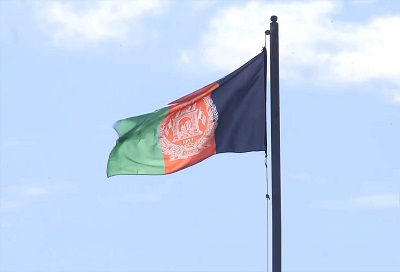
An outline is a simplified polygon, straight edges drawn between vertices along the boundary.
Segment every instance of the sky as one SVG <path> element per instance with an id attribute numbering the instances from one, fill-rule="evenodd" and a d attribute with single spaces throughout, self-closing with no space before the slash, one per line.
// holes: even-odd
<path id="1" fill-rule="evenodd" d="M 22 1 L 0 0 L 0 271 L 116 271 L 240 272 L 266 271 L 272 260 L 267 258 L 268 235 L 265 167 L 263 152 L 215 155 L 194 166 L 170 175 L 160 176 L 126 176 L 106 177 L 107 158 L 118 136 L 111 126 L 119 119 L 151 112 L 176 99 L 226 75 L 260 52 L 264 42 L 264 31 L 269 28 L 270 16 L 277 15 L 280 31 L 281 140 L 282 155 L 282 264 L 284 272 L 400 272 L 400 266 L 400 66 L 400 2 L 395 0 L 313 1 L 64 1 Z"/>

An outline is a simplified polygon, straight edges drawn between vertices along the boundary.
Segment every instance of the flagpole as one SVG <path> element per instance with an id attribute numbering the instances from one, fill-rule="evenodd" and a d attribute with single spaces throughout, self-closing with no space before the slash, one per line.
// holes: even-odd
<path id="1" fill-rule="evenodd" d="M 271 113 L 270 117 L 271 129 L 271 166 L 272 188 L 272 272 L 281 272 L 281 259 L 282 255 L 281 240 L 281 177 L 280 154 L 280 114 L 279 91 L 279 42 L 277 16 L 271 16 L 270 31 L 270 100 L 271 105 L 270 109 Z"/>

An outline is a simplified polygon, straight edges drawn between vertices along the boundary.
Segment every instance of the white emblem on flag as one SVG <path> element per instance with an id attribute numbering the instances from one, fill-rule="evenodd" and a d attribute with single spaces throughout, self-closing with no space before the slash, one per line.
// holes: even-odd
<path id="1" fill-rule="evenodd" d="M 176 112 L 167 115 L 160 127 L 160 142 L 162 153 L 169 156 L 170 160 L 186 159 L 197 154 L 210 145 L 211 138 L 217 125 L 218 113 L 215 105 L 210 97 L 205 97 L 200 100 L 195 102 Z"/>

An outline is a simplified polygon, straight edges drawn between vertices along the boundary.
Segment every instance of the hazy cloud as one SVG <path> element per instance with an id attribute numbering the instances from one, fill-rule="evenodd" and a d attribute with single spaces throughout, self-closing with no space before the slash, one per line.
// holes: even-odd
<path id="1" fill-rule="evenodd" d="M 36 197 L 49 194 L 50 193 L 49 188 L 36 186 L 29 186 L 31 187 L 26 187 L 21 189 L 21 195 L 27 197 Z"/>
<path id="2" fill-rule="evenodd" d="M 170 193 L 172 184 L 168 182 L 163 183 L 147 183 L 147 185 L 134 187 L 130 192 L 125 192 L 120 194 L 110 195 L 101 195 L 98 200 L 100 204 L 106 206 L 115 205 L 119 205 L 122 203 L 130 205 L 144 205 L 152 203 L 156 203 L 160 202 Z"/>
<path id="3" fill-rule="evenodd" d="M 389 89 L 384 92 L 386 95 L 393 103 L 400 104 L 400 89 L 393 89 Z M 399 88 L 400 88 L 400 84 L 399 83 Z"/>
<path id="4" fill-rule="evenodd" d="M 140 20 L 144 17 L 159 12 L 163 6 L 163 2 L 159 0 L 138 0 L 134 1 L 128 0 L 116 0 L 112 1 L 88 1 L 68 2 L 52 1 L 38 2 L 37 7 L 39 20 L 46 25 L 42 27 L 50 37 L 52 44 L 56 46 L 75 49 L 98 44 L 107 41 L 126 41 L 130 32 L 136 32 L 134 36 L 137 41 L 140 30 Z"/>
<path id="5" fill-rule="evenodd" d="M 2 140 L 1 145 L 4 147 L 13 147 L 11 148 L 18 147 L 24 147 L 31 146 L 35 143 L 33 140 L 21 139 L 13 138 L 10 138 Z"/>
<path id="6" fill-rule="evenodd" d="M 400 208 L 400 195 L 398 194 L 388 193 L 386 194 L 382 194 L 368 195 L 360 196 L 352 198 L 349 202 L 351 207 L 356 208 L 379 209 L 385 209 Z"/>
<path id="7" fill-rule="evenodd" d="M 63 183 L 58 183 L 44 184 L 39 182 L 35 182 L 38 184 L 22 185 L 17 185 L 2 187 L 0 194 L 0 211 L 12 211 L 24 206 L 24 205 L 33 201 L 41 199 L 45 197 L 50 197 L 65 191 L 65 187 Z"/>
<path id="8" fill-rule="evenodd" d="M 351 198 L 342 200 L 329 200 L 317 202 L 313 203 L 313 207 L 324 209 L 334 209 L 359 210 L 368 209 L 366 210 L 387 209 L 400 209 L 400 193 L 380 193 L 378 194 L 371 194 L 355 196 Z"/>
<path id="9" fill-rule="evenodd" d="M 322 184 L 330 182 L 324 177 L 315 176 L 309 173 L 303 172 L 299 172 L 297 173 L 292 173 L 288 174 L 287 178 L 298 182 L 310 184 Z"/>
<path id="10" fill-rule="evenodd" d="M 264 44 L 264 31 L 269 28 L 269 19 L 272 14 L 279 14 L 279 21 L 285 23 L 280 25 L 280 48 L 282 64 L 282 71 L 285 77 L 293 73 L 293 68 L 297 74 L 299 65 L 304 65 L 325 62 L 328 54 L 319 44 L 331 41 L 334 28 L 330 19 L 331 15 L 337 8 L 335 4 L 329 1 L 313 1 L 311 2 L 276 2 L 272 3 L 250 2 L 243 4 L 235 4 L 217 11 L 215 16 L 210 21 L 207 32 L 201 37 L 200 49 L 207 65 L 222 70 L 232 70 L 259 52 Z"/>
<path id="11" fill-rule="evenodd" d="M 395 34 L 400 28 L 400 15 L 396 16 L 392 16 L 374 19 L 366 25 L 362 24 L 346 27 L 344 32 L 339 36 L 338 43 L 340 47 L 338 51 L 331 55 L 329 60 L 331 67 L 335 74 L 343 80 L 355 82 L 361 82 L 373 79 L 379 79 L 392 80 L 396 85 L 400 83 L 400 62 L 394 60 L 400 59 L 400 53 L 398 49 L 400 46 L 400 36 Z"/>
<path id="12" fill-rule="evenodd" d="M 400 59 L 400 36 L 396 34 L 400 28 L 400 15 L 383 16 L 359 23 L 339 21 L 335 18 L 342 8 L 340 1 L 333 1 L 322 0 L 318 1 L 268 2 L 258 2 L 236 3 L 219 10 L 211 20 L 207 30 L 200 40 L 198 49 L 200 58 L 191 60 L 197 64 L 202 63 L 209 68 L 226 72 L 234 69 L 259 52 L 264 44 L 264 31 L 269 28 L 269 19 L 272 14 L 279 14 L 280 30 L 280 46 L 281 72 L 282 78 L 294 80 L 312 80 L 358 84 L 373 80 L 383 80 L 391 88 L 400 89 L 400 62 L 394 60 Z M 394 101 L 398 101 L 398 95 L 391 96 Z"/>
<path id="13" fill-rule="evenodd" d="M 192 58 L 192 55 L 190 51 L 186 50 L 181 50 L 179 53 L 178 63 L 184 65 L 185 65 L 191 62 Z"/>
<path id="14" fill-rule="evenodd" d="M 195 1 L 191 1 L 189 2 L 193 9 L 198 10 L 196 11 L 201 11 L 209 8 L 215 5 L 217 1 L 215 0 L 197 0 Z"/>

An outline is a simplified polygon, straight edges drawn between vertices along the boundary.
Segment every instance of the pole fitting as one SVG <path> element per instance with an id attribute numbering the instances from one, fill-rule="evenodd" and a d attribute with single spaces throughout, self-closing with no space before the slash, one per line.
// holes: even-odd
<path id="1" fill-rule="evenodd" d="M 266 30 L 265 33 L 265 35 L 270 35 L 270 30 Z"/>
<path id="2" fill-rule="evenodd" d="M 275 15 L 271 16 L 271 20 L 272 22 L 276 22 L 278 18 L 276 17 L 278 16 Z"/>

